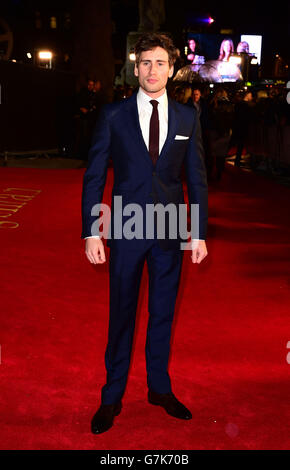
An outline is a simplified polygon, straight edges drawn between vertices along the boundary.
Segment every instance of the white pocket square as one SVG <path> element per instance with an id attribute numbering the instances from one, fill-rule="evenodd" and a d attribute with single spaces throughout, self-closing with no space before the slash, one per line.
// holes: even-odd
<path id="1" fill-rule="evenodd" d="M 188 136 L 176 135 L 175 138 L 175 140 L 186 140 L 190 138 Z"/>

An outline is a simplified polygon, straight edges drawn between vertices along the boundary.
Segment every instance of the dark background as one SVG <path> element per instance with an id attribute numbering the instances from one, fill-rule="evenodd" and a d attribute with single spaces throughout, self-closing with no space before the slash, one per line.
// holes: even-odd
<path id="1" fill-rule="evenodd" d="M 138 0 L 0 0 L 0 17 L 6 21 L 13 35 L 13 48 L 9 61 L 0 60 L 1 103 L 0 108 L 1 130 L 0 151 L 37 148 L 42 144 L 47 148 L 55 148 L 58 144 L 58 122 L 67 122 L 72 113 L 75 94 L 84 86 L 88 77 L 101 81 L 103 91 L 107 100 L 112 100 L 114 80 L 121 70 L 126 60 L 126 39 L 129 31 L 137 31 L 139 23 Z M 283 67 L 290 62 L 289 44 L 290 40 L 289 5 L 257 2 L 245 3 L 239 2 L 223 3 L 203 1 L 202 6 L 191 0 L 165 1 L 166 20 L 159 30 L 169 33 L 183 55 L 188 33 L 205 33 L 220 34 L 221 30 L 230 30 L 229 36 L 234 38 L 242 34 L 258 34 L 263 35 L 260 77 L 272 79 L 274 72 L 275 58 L 278 53 L 283 59 Z M 35 56 L 37 49 L 51 49 L 54 54 L 52 70 L 42 70 L 26 56 L 29 51 Z M 201 21 L 210 15 L 215 21 L 210 25 Z M 56 18 L 57 29 L 51 28 L 51 16 Z M 0 25 L 0 39 L 3 31 Z M 10 59 L 15 59 L 18 63 L 13 63 Z"/>
<path id="2" fill-rule="evenodd" d="M 0 16 L 6 18 L 15 36 L 13 55 L 15 59 L 26 61 L 25 55 L 26 51 L 32 49 L 36 43 L 53 47 L 58 53 L 55 64 L 69 70 L 76 70 L 73 64 L 77 54 L 77 46 L 84 34 L 88 37 L 88 29 L 92 29 L 88 20 L 95 16 L 102 20 L 95 23 L 104 39 L 100 44 L 100 49 L 106 48 L 106 32 L 110 33 L 111 43 L 113 50 L 113 57 L 108 49 L 107 60 L 113 60 L 117 73 L 125 59 L 126 47 L 126 36 L 129 31 L 136 31 L 139 23 L 138 6 L 138 0 L 81 0 L 1 0 L 0 11 Z M 289 45 L 290 33 L 290 7 L 280 2 L 268 3 L 258 1 L 248 2 L 213 2 L 209 1 L 197 2 L 186 0 L 173 1 L 165 0 L 166 20 L 162 26 L 163 30 L 171 33 L 178 47 L 183 50 L 187 31 L 220 33 L 220 29 L 231 29 L 234 34 L 261 34 L 263 38 L 262 50 L 263 76 L 272 76 L 273 60 L 276 54 L 280 54 L 287 63 L 290 59 Z M 35 30 L 35 14 L 38 10 L 41 14 L 42 20 L 42 30 Z M 49 20 L 50 16 L 56 16 L 58 24 L 57 29 L 52 31 L 49 26 Z M 91 41 L 86 41 L 83 49 L 87 48 L 92 40 L 95 48 L 99 48 L 93 36 L 96 31 L 90 30 Z M 210 16 L 216 21 L 211 25 L 202 24 L 201 19 Z M 65 64 L 63 60 L 63 53 L 70 55 L 70 60 Z M 65 16 L 69 12 L 71 23 L 65 22 Z M 84 60 L 87 54 L 82 54 Z"/>

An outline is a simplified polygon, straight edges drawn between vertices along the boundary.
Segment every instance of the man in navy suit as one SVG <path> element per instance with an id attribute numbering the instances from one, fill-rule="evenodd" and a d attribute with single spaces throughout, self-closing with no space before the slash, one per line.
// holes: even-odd
<path id="1" fill-rule="evenodd" d="M 177 51 L 169 37 L 155 33 L 147 33 L 139 38 L 135 48 L 136 61 L 135 73 L 139 81 L 139 90 L 128 99 L 105 106 L 96 126 L 89 155 L 89 164 L 84 176 L 82 203 L 83 230 L 82 238 L 86 239 L 86 256 L 93 265 L 106 262 L 104 247 L 98 227 L 98 214 L 91 208 L 101 203 L 105 184 L 109 158 L 112 158 L 114 170 L 114 183 L 112 194 L 111 236 L 107 241 L 110 251 L 109 275 L 110 279 L 110 310 L 108 340 L 105 356 L 107 379 L 101 394 L 101 405 L 92 420 L 91 429 L 95 435 L 108 430 L 113 425 L 114 417 L 121 412 L 123 396 L 128 376 L 140 282 L 145 261 L 147 262 L 149 279 L 149 317 L 146 342 L 146 365 L 149 403 L 163 407 L 168 414 L 180 419 L 191 419 L 191 413 L 173 394 L 168 369 L 171 329 L 183 258 L 180 232 L 173 238 L 167 218 L 163 223 L 163 236 L 157 230 L 160 215 L 153 217 L 153 235 L 147 236 L 149 218 L 146 211 L 147 207 L 165 207 L 169 205 L 178 211 L 184 200 L 181 177 L 182 166 L 185 165 L 189 204 L 199 206 L 198 224 L 198 234 L 191 232 L 192 241 L 191 250 L 193 263 L 199 263 L 208 255 L 205 241 L 207 222 L 207 184 L 199 120 L 197 114 L 189 108 L 174 101 L 167 97 L 166 86 L 168 80 L 173 74 Z M 125 226 L 130 221 L 126 210 L 121 215 L 114 196 L 122 197 L 122 205 L 130 209 L 129 204 L 139 205 L 143 232 L 134 237 L 126 236 Z"/>

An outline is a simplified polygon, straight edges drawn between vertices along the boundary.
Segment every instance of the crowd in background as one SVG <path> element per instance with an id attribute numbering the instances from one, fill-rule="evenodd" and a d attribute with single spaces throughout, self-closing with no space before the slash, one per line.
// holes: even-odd
<path id="1" fill-rule="evenodd" d="M 205 161 L 209 180 L 221 178 L 225 164 L 225 160 L 230 151 L 234 156 L 234 165 L 240 166 L 243 152 L 247 149 L 250 130 L 254 123 L 265 127 L 290 125 L 290 107 L 287 103 L 286 96 L 286 89 L 273 86 L 265 87 L 263 89 L 253 90 L 249 88 L 237 89 L 236 84 L 199 84 L 181 83 L 177 84 L 173 82 L 168 88 L 168 95 L 178 102 L 195 109 L 199 116 L 202 136 L 205 153 Z M 101 108 L 105 101 L 100 81 L 89 79 L 86 85 L 77 96 L 75 113 L 76 127 L 76 141 L 74 145 L 75 155 L 86 161 L 95 123 Z M 132 95 L 134 91 L 133 87 L 117 85 L 114 90 L 113 101 L 119 101 Z"/>
<path id="2" fill-rule="evenodd" d="M 218 85 L 212 86 L 208 84 L 200 85 L 181 84 L 174 87 L 170 90 L 170 94 L 173 99 L 188 106 L 195 107 L 200 119 L 205 155 L 205 161 L 209 179 L 220 179 L 225 165 L 225 160 L 230 151 L 235 155 L 234 162 L 235 166 L 240 166 L 243 151 L 247 151 L 253 126 L 258 124 L 263 127 L 290 125 L 290 111 L 286 99 L 286 90 L 278 87 L 271 87 L 253 91 L 248 88 L 238 89 L 234 86 Z"/>

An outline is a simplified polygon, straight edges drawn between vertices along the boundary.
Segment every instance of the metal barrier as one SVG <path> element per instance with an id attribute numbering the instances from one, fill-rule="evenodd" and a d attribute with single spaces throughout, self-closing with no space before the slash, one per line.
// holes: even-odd
<path id="1" fill-rule="evenodd" d="M 8 161 L 9 157 L 13 158 L 14 157 L 25 157 L 23 158 L 32 157 L 39 158 L 44 157 L 48 159 L 49 159 L 51 155 L 59 155 L 59 150 L 57 149 L 50 149 L 48 150 L 42 150 L 20 151 L 5 151 L 1 153 L 0 152 L 0 156 L 5 158 L 4 159 L 3 166 L 7 166 Z"/>
<path id="2" fill-rule="evenodd" d="M 290 166 L 290 126 L 277 124 L 277 125 L 266 126 L 261 122 L 253 122 L 249 128 L 248 139 L 247 137 L 246 145 L 248 152 L 254 155 L 264 157 L 271 160 L 275 164 L 278 166 Z"/>

